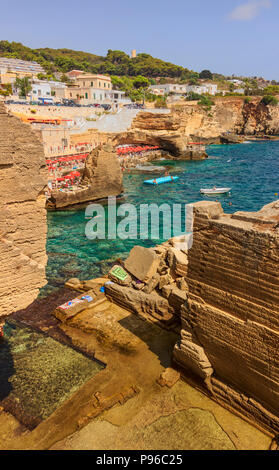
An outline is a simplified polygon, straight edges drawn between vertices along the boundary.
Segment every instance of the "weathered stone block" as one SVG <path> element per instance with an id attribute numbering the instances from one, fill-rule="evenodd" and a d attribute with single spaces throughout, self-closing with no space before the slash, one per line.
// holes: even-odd
<path id="1" fill-rule="evenodd" d="M 106 295 L 108 299 L 129 310 L 140 315 L 148 314 L 158 320 L 168 323 L 173 321 L 173 315 L 172 310 L 167 301 L 167 300 L 162 297 L 155 292 L 148 294 L 142 291 L 136 291 L 135 289 L 120 286 L 114 283 L 106 284 Z"/>
<path id="2" fill-rule="evenodd" d="M 135 246 L 131 251 L 129 257 L 125 260 L 124 265 L 126 270 L 134 276 L 141 281 L 146 283 L 148 281 L 154 276 L 158 269 L 160 260 L 156 253 L 150 249 L 139 246 Z"/>

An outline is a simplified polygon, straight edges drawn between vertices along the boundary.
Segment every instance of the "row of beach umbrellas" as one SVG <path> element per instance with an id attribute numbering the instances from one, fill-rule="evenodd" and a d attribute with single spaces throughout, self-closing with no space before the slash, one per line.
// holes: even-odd
<path id="1" fill-rule="evenodd" d="M 69 175 L 62 176 L 57 178 L 56 181 L 60 182 L 63 181 L 68 180 L 66 179 L 72 180 L 76 178 L 81 176 L 80 172 L 76 171 L 71 172 Z"/>
<path id="2" fill-rule="evenodd" d="M 60 157 L 54 160 L 48 159 L 46 162 L 48 166 L 52 166 L 54 164 L 65 162 L 69 162 L 75 160 L 84 160 L 87 158 L 88 154 L 85 154 L 81 155 L 76 155 L 70 156 Z"/>
<path id="3" fill-rule="evenodd" d="M 117 151 L 118 154 L 121 155 L 129 153 L 135 153 L 150 150 L 155 150 L 159 149 L 159 146 L 144 146 L 142 147 L 139 146 L 135 147 L 126 147 L 118 148 Z"/>

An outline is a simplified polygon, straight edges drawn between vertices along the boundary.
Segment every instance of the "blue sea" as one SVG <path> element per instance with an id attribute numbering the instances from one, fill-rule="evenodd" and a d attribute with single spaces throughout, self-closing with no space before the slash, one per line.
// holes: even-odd
<path id="1" fill-rule="evenodd" d="M 169 165 L 171 174 L 180 176 L 179 182 L 154 186 L 143 185 L 143 181 L 152 177 L 148 175 L 124 174 L 124 185 L 125 193 L 123 202 L 132 204 L 139 208 L 139 204 L 148 204 L 155 203 L 159 205 L 165 203 L 172 204 L 176 203 L 184 204 L 191 203 L 201 200 L 216 200 L 220 201 L 225 212 L 230 213 L 237 211 L 257 211 L 264 205 L 278 199 L 279 189 L 279 141 L 270 142 L 266 141 L 262 141 L 233 145 L 214 145 L 207 148 L 209 159 L 202 161 L 183 161 L 156 162 L 160 165 Z M 47 273 L 48 285 L 40 291 L 42 296 L 57 288 L 62 287 L 67 279 L 77 277 L 83 280 L 99 276 L 107 272 L 109 267 L 119 258 L 125 258 L 133 246 L 139 244 L 146 246 L 152 246 L 164 240 L 163 236 L 156 240 L 123 240 L 118 238 L 114 240 L 88 240 L 85 235 L 85 227 L 88 222 L 85 218 L 85 207 L 82 208 L 48 213 L 48 235 L 47 246 L 48 258 Z M 230 195 L 222 195 L 212 198 L 200 195 L 200 189 L 215 186 L 232 188 Z"/>

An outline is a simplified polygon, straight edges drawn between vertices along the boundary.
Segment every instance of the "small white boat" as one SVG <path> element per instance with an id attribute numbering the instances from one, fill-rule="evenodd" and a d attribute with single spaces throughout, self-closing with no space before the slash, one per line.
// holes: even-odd
<path id="1" fill-rule="evenodd" d="M 213 187 L 215 188 L 207 189 L 201 189 L 200 192 L 202 194 L 212 195 L 221 194 L 229 193 L 231 190 L 231 188 L 219 188 Z"/>

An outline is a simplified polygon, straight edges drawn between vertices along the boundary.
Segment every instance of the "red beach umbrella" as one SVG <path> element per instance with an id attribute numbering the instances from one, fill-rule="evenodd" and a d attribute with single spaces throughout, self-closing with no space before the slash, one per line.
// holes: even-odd
<path id="1" fill-rule="evenodd" d="M 81 176 L 80 172 L 76 171 L 72 171 L 74 172 L 71 172 L 71 174 L 73 177 L 77 177 Z"/>

